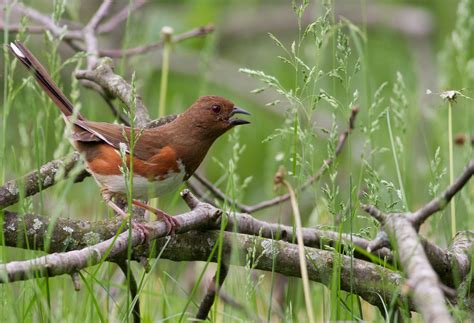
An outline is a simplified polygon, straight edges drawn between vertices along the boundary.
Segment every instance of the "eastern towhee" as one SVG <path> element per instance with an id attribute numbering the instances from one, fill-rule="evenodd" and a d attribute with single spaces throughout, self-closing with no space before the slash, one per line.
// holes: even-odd
<path id="1" fill-rule="evenodd" d="M 217 138 L 235 126 L 249 123 L 248 121 L 232 117 L 236 114 L 249 114 L 248 112 L 234 105 L 231 101 L 219 96 L 202 96 L 173 121 L 156 128 L 146 129 L 133 129 L 136 143 L 133 147 L 133 204 L 153 212 L 164 219 L 172 232 L 178 224 L 172 217 L 137 200 L 160 196 L 175 190 L 195 172 L 213 143 Z M 100 187 L 105 202 L 121 216 L 126 217 L 125 212 L 111 199 L 115 196 L 126 196 L 127 186 L 121 170 L 123 163 L 119 146 L 125 147 L 126 161 L 127 167 L 130 167 L 130 128 L 122 125 L 109 123 L 88 121 L 78 111 L 74 111 L 72 104 L 55 83 L 45 69 L 27 48 L 21 42 L 17 41 L 8 45 L 11 51 L 32 73 L 39 84 L 61 111 L 66 122 L 72 123 L 72 142 L 77 151 L 84 156 L 87 171 L 93 176 Z"/>

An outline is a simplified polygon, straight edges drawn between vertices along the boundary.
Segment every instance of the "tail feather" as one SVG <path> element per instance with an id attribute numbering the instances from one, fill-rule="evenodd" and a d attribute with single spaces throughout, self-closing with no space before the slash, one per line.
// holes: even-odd
<path id="1" fill-rule="evenodd" d="M 28 49 L 19 41 L 10 43 L 9 48 L 16 58 L 22 63 L 31 71 L 38 83 L 61 111 L 66 118 L 73 115 L 74 109 L 72 104 L 55 83 L 47 71 Z M 86 120 L 78 112 L 77 119 L 80 120 Z"/>

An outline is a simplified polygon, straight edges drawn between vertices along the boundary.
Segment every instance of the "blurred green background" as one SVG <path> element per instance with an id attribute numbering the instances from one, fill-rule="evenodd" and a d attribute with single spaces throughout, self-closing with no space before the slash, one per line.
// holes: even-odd
<path id="1" fill-rule="evenodd" d="M 274 76 L 288 89 L 295 87 L 295 71 L 276 56 L 284 54 L 267 33 L 272 33 L 287 47 L 300 36 L 296 16 L 289 1 L 229 0 L 170 1 L 153 1 L 131 15 L 128 23 L 99 38 L 99 46 L 104 49 L 132 47 L 159 41 L 162 26 L 171 26 L 176 34 L 211 23 L 215 25 L 215 32 L 205 37 L 187 40 L 172 46 L 166 113 L 181 113 L 200 95 L 223 95 L 251 112 L 252 124 L 219 138 L 198 170 L 241 202 L 250 205 L 284 192 L 273 190 L 273 176 L 281 164 L 292 170 L 292 150 L 297 149 L 303 161 L 289 179 L 296 188 L 329 157 L 328 142 L 334 116 L 340 132 L 346 129 L 352 95 L 357 90 L 360 111 L 356 125 L 335 167 L 330 170 L 335 181 L 325 176 L 299 198 L 304 223 L 355 232 L 369 237 L 377 232 L 376 224 L 359 210 L 349 211 L 347 206 L 352 192 L 352 205 L 367 201 L 363 193 L 370 191 L 369 182 L 378 187 L 378 206 L 401 210 L 403 206 L 397 193 L 399 182 L 385 116 L 380 119 L 379 129 L 370 135 L 363 131 L 375 121 L 368 113 L 376 91 L 382 83 L 388 82 L 379 95 L 385 100 L 373 110 L 375 115 L 394 104 L 398 72 L 403 78 L 402 96 L 406 106 L 399 119 L 392 118 L 396 153 L 409 210 L 414 210 L 430 200 L 430 189 L 437 185 L 441 191 L 449 182 L 449 175 L 439 176 L 448 165 L 448 136 L 447 103 L 437 94 L 452 88 L 469 97 L 474 97 L 474 5 L 473 1 L 439 0 L 400 1 L 334 0 L 329 18 L 332 24 L 347 20 L 355 24 L 341 26 L 351 49 L 347 64 L 349 70 L 360 67 L 347 86 L 331 77 L 324 77 L 313 85 L 316 95 L 322 89 L 343 103 L 336 109 L 322 99 L 310 109 L 310 117 L 300 125 L 316 135 L 298 144 L 287 134 L 265 142 L 278 128 L 288 129 L 293 106 L 271 88 L 256 94 L 250 92 L 265 85 L 241 72 L 240 68 L 259 70 Z M 0 109 L 4 149 L 1 161 L 3 180 L 15 178 L 72 150 L 63 134 L 63 122 L 58 112 L 39 91 L 27 86 L 14 101 L 10 112 Z M 45 214 L 103 220 L 106 212 L 96 184 L 90 178 L 80 184 L 59 184 L 14 208 Z M 147 286 L 143 308 L 156 301 L 159 305 L 143 311 L 150 322 L 179 312 L 186 298 L 182 288 L 189 293 L 201 265 L 177 264 L 164 261 Z M 137 88 L 152 116 L 157 118 L 161 75 L 161 51 L 156 51 L 116 62 L 118 72 L 128 80 L 136 73 Z M 473 135 L 474 115 L 472 98 L 459 97 L 453 108 L 453 132 L 467 136 L 466 144 L 454 146 L 454 175 L 458 174 L 473 156 L 473 146 L 468 142 Z M 251 301 L 239 287 L 244 270 L 226 280 L 225 290 L 264 317 L 268 300 L 269 282 L 268 273 Z M 326 73 L 335 67 L 338 42 L 335 34 L 328 36 L 322 49 L 317 52 L 312 44 L 303 44 L 299 55 L 309 64 L 315 64 Z M 285 308 L 275 308 L 274 320 L 303 319 L 305 315 L 299 280 L 290 280 L 287 286 Z M 98 94 L 79 86 L 82 114 L 95 121 L 113 121 L 113 117 Z M 473 228 L 474 202 L 474 187 L 471 183 L 457 198 L 457 230 Z M 434 217 L 422 229 L 423 233 L 444 247 L 451 239 L 449 210 Z M 69 0 L 62 19 L 84 24 L 98 7 L 101 1 L 81 1 Z M 27 35 L 29 48 L 48 66 L 54 52 L 45 41 L 45 35 Z M 291 212 L 287 205 L 254 213 L 255 217 L 273 222 L 292 224 Z M 175 193 L 160 199 L 160 207 L 172 214 L 186 211 L 186 207 Z M 325 13 L 321 1 L 311 1 L 301 20 L 303 28 Z M 66 93 L 71 95 L 74 63 L 61 69 L 59 76 Z M 49 15 L 53 12 L 53 1 L 21 1 Z M 6 292 L 10 301 L 32 282 L 0 286 Z M 61 295 L 70 284 L 68 279 L 54 279 L 55 302 L 61 302 Z M 26 257 L 31 253 L 0 251 L 2 262 Z M 235 161 L 236 143 L 246 148 L 239 156 L 235 171 L 229 171 L 229 160 Z M 62 62 L 75 53 L 63 43 L 57 48 Z M 15 87 L 27 75 L 23 68 L 15 68 Z M 218 309 L 244 320 L 250 318 L 227 307 Z M 322 320 L 330 305 L 319 304 L 318 317 Z M 324 298 L 328 291 L 313 283 L 315 293 Z M 117 11 L 129 2 L 115 0 L 112 11 Z M 367 319 L 379 317 L 373 309 L 364 309 Z M 332 201 L 323 190 L 326 186 L 337 194 Z M 74 318 L 60 308 L 54 317 Z M 88 301 L 81 292 L 70 297 Z M 243 189 L 239 185 L 249 176 L 251 180 Z M 92 311 L 83 317 L 87 320 L 95 320 Z M 432 162 L 439 146 L 439 163 Z M 31 300 L 26 292 L 21 296 L 27 303 Z M 34 310 L 26 316 L 32 318 L 39 313 Z M 168 294 L 167 303 L 161 299 L 163 293 Z M 281 100 L 277 105 L 266 106 L 275 100 Z M 103 276 L 113 275 L 113 268 Z M 20 21 L 13 14 L 11 21 Z M 373 171 L 370 175 L 365 161 Z M 117 298 L 123 301 L 125 292 Z M 171 272 L 172 279 L 164 272 Z"/>

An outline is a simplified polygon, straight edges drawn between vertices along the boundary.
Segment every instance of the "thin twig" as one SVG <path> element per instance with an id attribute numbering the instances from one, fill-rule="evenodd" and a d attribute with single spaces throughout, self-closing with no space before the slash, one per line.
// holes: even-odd
<path id="1" fill-rule="evenodd" d="M 390 247 L 390 242 L 388 237 L 385 231 L 384 230 L 380 230 L 377 234 L 375 239 L 371 241 L 367 247 L 367 251 L 370 252 L 374 252 L 379 250 L 380 249 L 385 247 L 388 248 Z"/>
<path id="2" fill-rule="evenodd" d="M 158 42 L 142 46 L 132 48 L 124 49 L 105 49 L 99 50 L 100 56 L 105 56 L 113 58 L 129 57 L 137 55 L 144 54 L 151 51 L 163 48 L 164 44 L 165 43 L 161 40 Z M 192 38 L 204 36 L 214 31 L 214 26 L 210 24 L 205 26 L 199 27 L 172 37 L 172 43 L 178 43 L 185 40 Z"/>
<path id="3" fill-rule="evenodd" d="M 43 33 L 46 29 L 42 26 L 22 26 L 17 24 L 5 25 L 0 20 L 0 29 L 3 30 L 8 30 L 8 31 L 13 33 L 17 33 L 23 30 L 28 33 L 30 34 Z"/>
<path id="4" fill-rule="evenodd" d="M 141 321 L 140 299 L 137 297 L 138 293 L 138 285 L 133 272 L 129 263 L 125 260 L 120 260 L 116 262 L 119 267 L 124 275 L 126 280 L 129 274 L 129 285 L 130 297 L 132 301 L 136 299 L 136 301 L 133 306 L 132 310 L 134 321 L 134 323 L 140 323 Z"/>
<path id="5" fill-rule="evenodd" d="M 80 277 L 78 272 L 74 272 L 70 274 L 71 278 L 75 291 L 80 291 L 81 287 L 80 281 Z"/>
<path id="6" fill-rule="evenodd" d="M 110 7 L 114 1 L 110 0 L 104 0 L 96 12 L 89 21 L 85 28 L 86 29 L 96 30 L 100 22 L 108 15 Z"/>
<path id="7" fill-rule="evenodd" d="M 471 160 L 466 167 L 461 175 L 439 196 L 435 198 L 418 210 L 409 216 L 411 221 L 417 231 L 421 225 L 433 214 L 445 208 L 446 206 L 457 193 L 461 190 L 474 174 L 474 160 Z"/>
<path id="8" fill-rule="evenodd" d="M 334 156 L 324 161 L 323 164 L 315 174 L 311 177 L 300 187 L 301 192 L 310 186 L 322 176 L 327 169 L 335 160 L 341 152 L 349 135 L 355 126 L 355 120 L 357 115 L 359 111 L 359 107 L 354 107 L 351 112 L 351 115 L 349 119 L 349 128 L 339 136 L 339 140 L 336 148 Z M 290 194 L 284 194 L 279 196 L 272 199 L 266 200 L 251 206 L 246 206 L 245 208 L 241 209 L 242 211 L 250 214 L 263 209 L 277 205 L 286 201 L 290 199 Z"/>
<path id="9" fill-rule="evenodd" d="M 112 99 L 104 90 L 101 86 L 94 82 L 87 80 L 81 80 L 82 85 L 88 88 L 97 92 L 103 99 L 107 105 L 114 116 L 115 117 L 121 122 L 125 125 L 129 126 L 130 122 L 128 118 L 120 109 L 116 107 L 112 101 Z"/>
<path id="10" fill-rule="evenodd" d="M 237 310 L 240 311 L 245 314 L 248 318 L 249 319 L 255 322 L 265 322 L 263 319 L 258 316 L 258 314 L 254 313 L 245 305 L 232 298 L 232 296 L 226 293 L 221 289 L 219 292 L 219 297 L 223 302 Z"/>
<path id="11" fill-rule="evenodd" d="M 219 294 L 222 286 L 227 276 L 229 269 L 229 265 L 225 263 L 229 260 L 221 261 L 221 266 L 216 271 L 216 273 L 212 279 L 208 287 L 206 294 L 203 299 L 199 307 L 198 311 L 196 315 L 196 319 L 203 320 L 207 319 L 209 313 L 214 303 L 216 297 L 216 293 Z M 218 276 L 219 278 L 219 283 L 216 282 Z"/>
<path id="12" fill-rule="evenodd" d="M 62 28 L 56 25 L 52 19 L 49 16 L 45 15 L 38 11 L 32 8 L 23 5 L 23 4 L 19 3 L 15 3 L 12 7 L 12 10 L 23 14 L 29 17 L 33 20 L 43 25 L 47 28 L 57 36 L 61 35 L 62 29 Z"/>
<path id="13" fill-rule="evenodd" d="M 86 51 L 89 55 L 87 57 L 87 66 L 90 71 L 95 65 L 96 65 L 99 53 L 98 46 L 98 41 L 95 32 L 96 28 L 103 18 L 107 15 L 113 0 L 104 0 L 100 7 L 92 17 L 88 23 L 83 30 L 84 37 L 84 41 L 86 45 Z"/>
<path id="14" fill-rule="evenodd" d="M 102 77 L 97 77 L 92 70 L 96 65 L 99 57 L 104 55 L 111 56 L 99 49 L 96 33 L 101 33 L 106 32 L 113 28 L 126 19 L 130 13 L 144 5 L 146 1 L 139 0 L 131 4 L 118 13 L 107 22 L 101 25 L 100 23 L 108 13 L 114 0 L 104 0 L 101 5 L 84 28 L 81 30 L 68 31 L 63 27 L 58 25 L 48 16 L 32 8 L 19 4 L 14 4 L 13 9 L 20 13 L 28 16 L 43 26 L 45 31 L 49 30 L 56 36 L 62 36 L 65 42 L 71 46 L 75 51 L 84 51 L 88 53 L 87 60 L 87 71 L 82 71 L 90 73 L 89 81 L 95 82 L 106 91 L 112 94 L 113 97 L 117 97 L 128 106 L 131 102 L 126 100 L 129 96 L 130 92 L 130 86 L 121 78 L 117 84 L 112 83 L 115 79 L 120 77 L 113 73 L 111 69 L 103 70 L 105 73 L 106 80 Z M 203 27 L 196 28 L 184 33 L 174 36 L 172 42 L 175 43 L 191 38 L 205 35 L 215 30 L 211 24 Z M 149 114 L 140 97 L 138 95 L 136 109 L 136 125 L 141 128 L 145 127 L 148 123 L 149 119 Z M 137 54 L 144 50 L 147 51 L 159 48 L 164 44 L 160 43 L 146 46 L 138 50 Z M 117 110 L 113 104 L 107 99 L 106 102 L 111 109 L 122 121 L 126 120 Z M 126 56 L 134 55 L 135 49 L 130 49 L 129 53 L 124 52 Z M 112 50 L 111 52 L 119 53 L 117 57 L 121 57 L 122 50 Z M 102 95 L 104 99 L 109 97 L 109 94 Z M 80 40 L 84 41 L 85 47 L 81 44 Z M 78 76 L 82 72 L 78 71 Z"/>
<path id="15" fill-rule="evenodd" d="M 241 211 L 243 211 L 247 213 L 246 210 L 249 207 L 245 205 L 233 200 L 226 196 L 226 194 L 224 193 L 210 181 L 205 177 L 202 174 L 196 173 L 192 176 L 195 178 L 207 189 L 217 198 L 222 201 L 226 201 L 231 205 L 235 206 L 235 208 Z"/>
<path id="16" fill-rule="evenodd" d="M 103 23 L 98 26 L 97 32 L 101 34 L 110 32 L 114 30 L 124 21 L 128 18 L 131 13 L 137 10 L 149 2 L 145 0 L 137 0 L 132 3 L 123 8 L 123 9 Z"/>
<path id="17" fill-rule="evenodd" d="M 386 218 L 387 220 L 387 215 L 386 215 L 381 211 L 374 206 L 372 205 L 363 205 L 360 207 L 370 215 L 375 218 L 378 222 L 382 224 L 382 225 L 385 224 Z"/>
<path id="18" fill-rule="evenodd" d="M 194 182 L 188 180 L 187 182 L 187 186 L 198 198 L 204 202 L 212 205 L 217 206 L 215 202 L 210 197 L 209 199 L 208 193 L 204 192 L 204 190 Z M 194 176 L 197 174 L 196 173 L 192 175 Z"/>

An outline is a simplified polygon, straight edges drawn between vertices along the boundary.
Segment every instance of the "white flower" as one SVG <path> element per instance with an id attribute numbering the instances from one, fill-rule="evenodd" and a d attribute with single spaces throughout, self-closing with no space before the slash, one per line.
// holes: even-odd
<path id="1" fill-rule="evenodd" d="M 454 90 L 449 90 L 442 92 L 440 95 L 441 98 L 447 100 L 451 101 L 456 100 L 456 97 L 461 94 L 461 92 Z"/>
<path id="2" fill-rule="evenodd" d="M 39 219 L 35 218 L 33 221 L 33 228 L 35 231 L 40 229 L 43 225 L 43 224 Z"/>
<path id="3" fill-rule="evenodd" d="M 63 230 L 70 234 L 74 232 L 74 230 L 70 227 L 66 226 L 62 228 L 64 229 Z"/>

